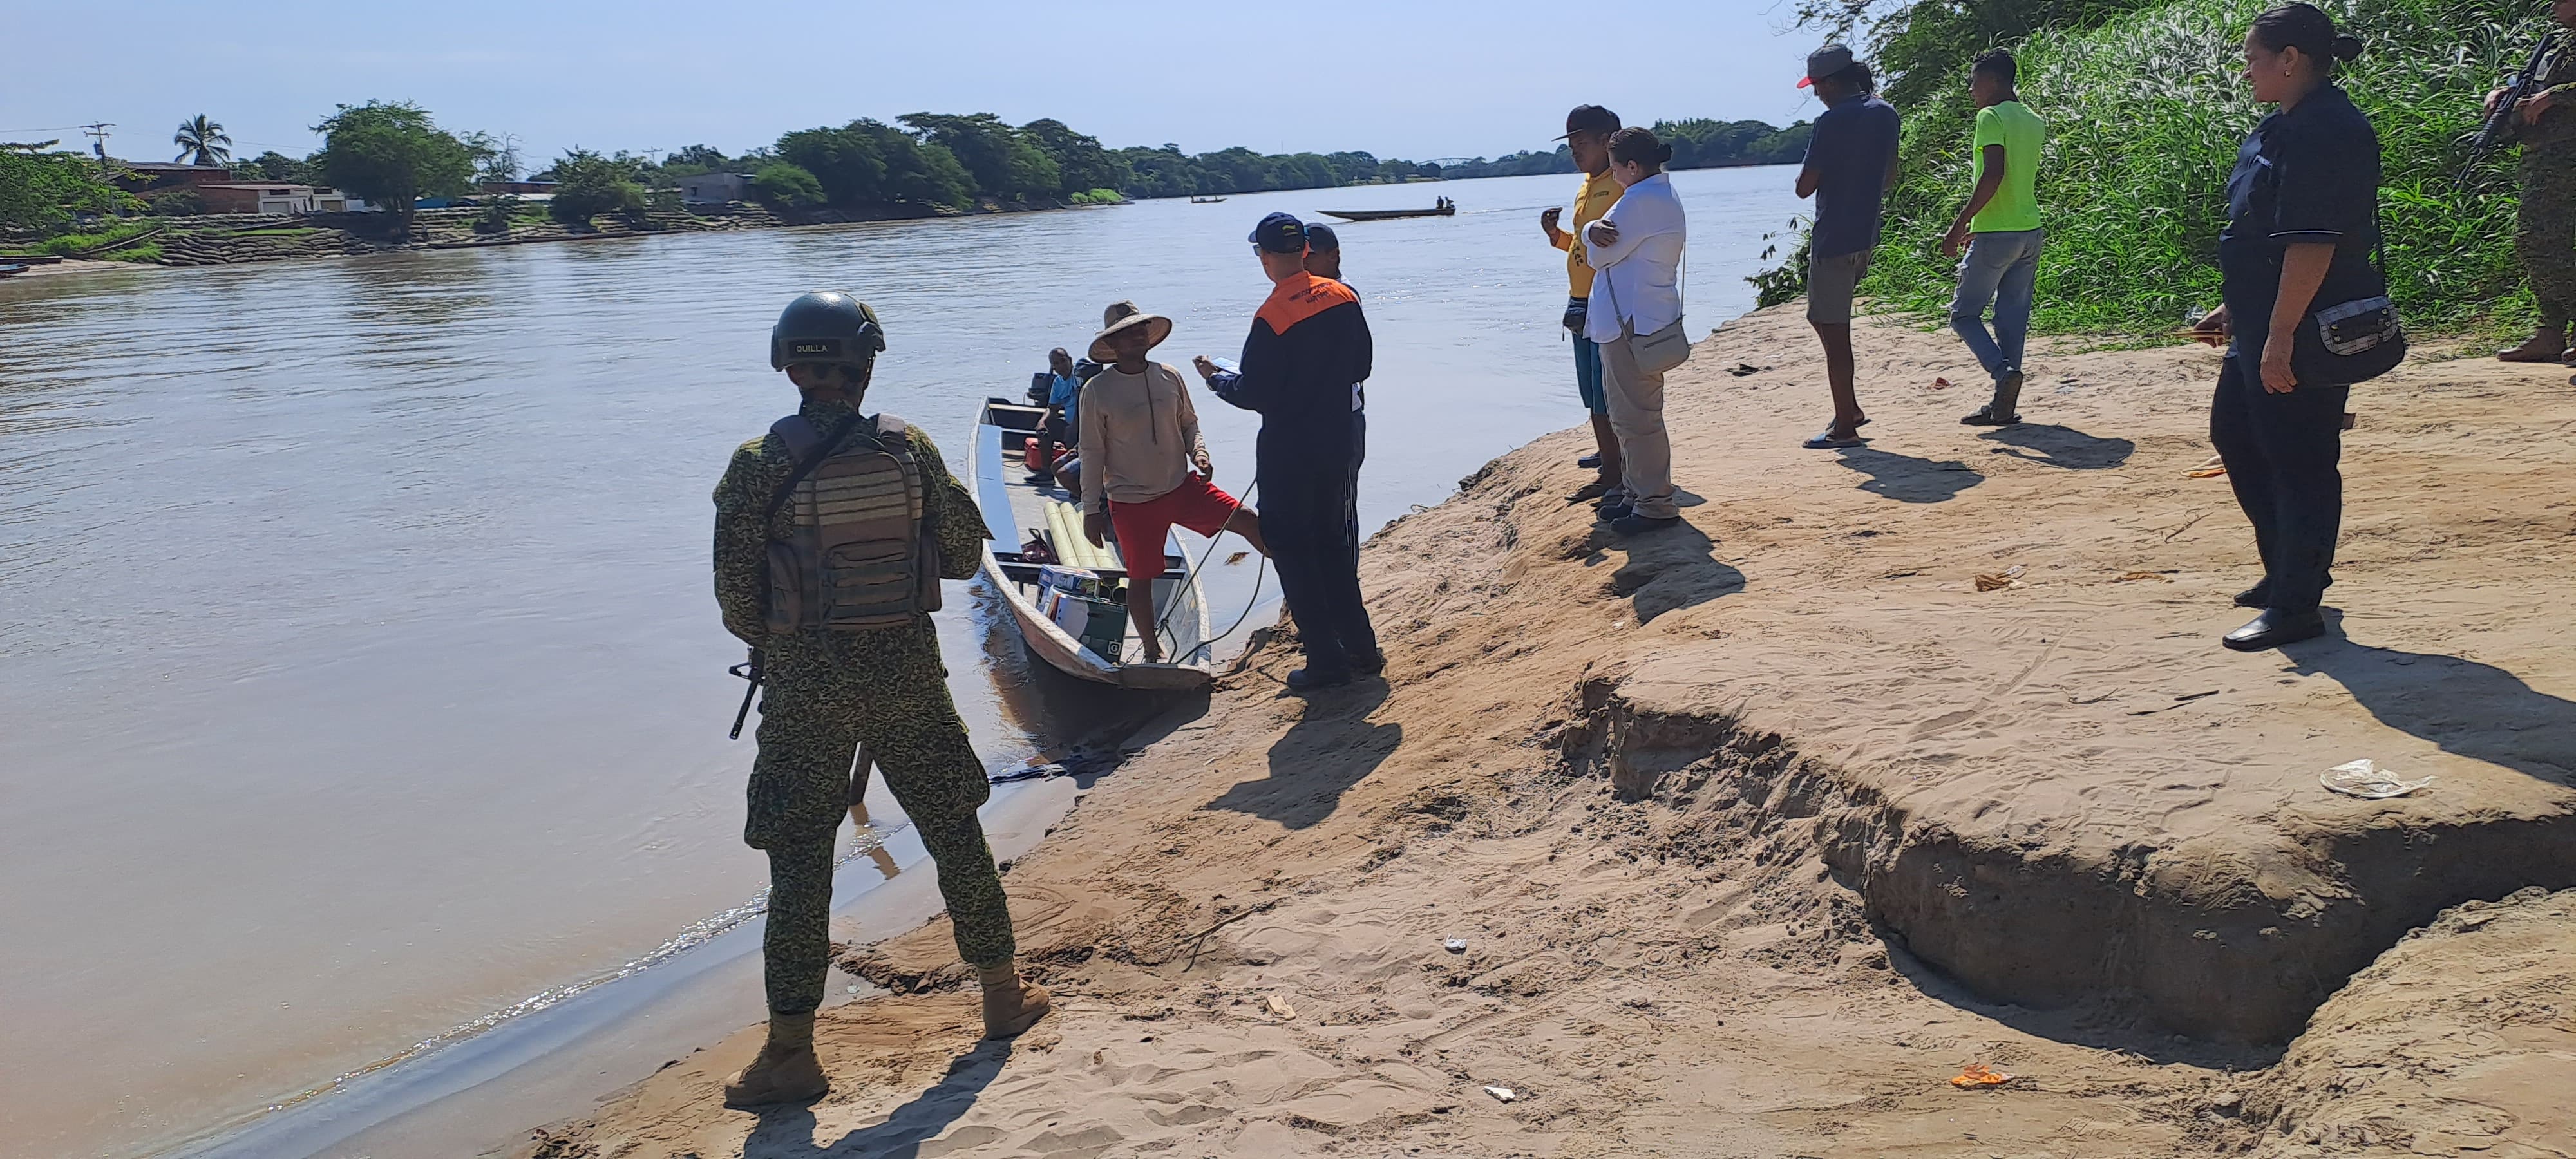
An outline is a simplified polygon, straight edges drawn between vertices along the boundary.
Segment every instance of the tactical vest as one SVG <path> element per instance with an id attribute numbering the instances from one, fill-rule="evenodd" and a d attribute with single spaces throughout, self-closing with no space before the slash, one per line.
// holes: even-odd
<path id="1" fill-rule="evenodd" d="M 771 512 L 773 528 L 778 509 L 788 512 L 788 535 L 767 542 L 767 627 L 772 633 L 804 630 L 863 631 L 904 625 L 942 606 L 936 549 L 924 517 L 925 482 L 906 423 L 893 415 L 880 415 L 871 423 L 862 422 L 781 497 Z M 771 427 L 800 465 L 820 450 L 827 434 L 799 416 L 788 416 Z"/>

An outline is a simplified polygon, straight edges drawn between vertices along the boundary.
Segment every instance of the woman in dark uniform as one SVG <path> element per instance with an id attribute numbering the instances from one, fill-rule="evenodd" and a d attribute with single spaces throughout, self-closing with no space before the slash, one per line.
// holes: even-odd
<path id="1" fill-rule="evenodd" d="M 2375 214 L 2382 167 L 2376 131 L 2332 78 L 2335 62 L 2355 59 L 2363 47 L 2314 6 L 2300 2 L 2270 9 L 2255 20 L 2244 42 L 2245 75 L 2258 101 L 2280 106 L 2245 139 L 2228 186 L 2231 218 L 2219 241 L 2224 303 L 2198 326 L 2211 344 L 2229 340 L 2212 407 L 2211 434 L 2238 500 L 2254 530 L 2266 577 L 2235 600 L 2262 613 L 2224 638 L 2226 647 L 2246 651 L 2266 649 L 2324 634 L 2320 602 L 2329 577 L 2341 516 L 2340 435 L 2350 385 L 2300 379 L 2292 370 L 2293 335 L 2317 308 L 2382 294 L 2385 287 L 2371 257 L 2379 241 Z"/>

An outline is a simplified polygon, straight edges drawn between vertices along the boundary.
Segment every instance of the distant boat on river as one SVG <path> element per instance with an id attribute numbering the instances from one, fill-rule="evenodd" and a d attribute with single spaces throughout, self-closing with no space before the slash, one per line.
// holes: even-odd
<path id="1" fill-rule="evenodd" d="M 1215 204 L 1224 202 L 1228 199 L 1223 196 L 1205 197 L 1193 196 L 1189 199 L 1191 204 Z"/>
<path id="2" fill-rule="evenodd" d="M 1442 196 L 1432 208 L 1387 210 L 1319 211 L 1327 215 L 1353 222 L 1360 222 L 1395 219 L 1454 215 L 1456 208 L 1454 202 Z"/>

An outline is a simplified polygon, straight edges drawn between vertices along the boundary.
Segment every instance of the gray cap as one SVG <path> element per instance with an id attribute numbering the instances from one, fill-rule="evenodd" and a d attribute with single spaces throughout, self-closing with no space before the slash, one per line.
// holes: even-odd
<path id="1" fill-rule="evenodd" d="M 1797 83 L 1799 88 L 1810 88 L 1817 79 L 1830 77 L 1850 67 L 1856 58 L 1848 46 L 1837 43 L 1828 44 L 1809 54 L 1807 61 L 1807 76 Z"/>

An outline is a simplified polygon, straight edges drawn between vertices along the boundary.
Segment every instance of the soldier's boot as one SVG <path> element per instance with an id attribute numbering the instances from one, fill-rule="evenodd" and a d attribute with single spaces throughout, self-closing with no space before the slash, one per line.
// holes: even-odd
<path id="1" fill-rule="evenodd" d="M 758 1056 L 741 1071 L 732 1076 L 724 1086 L 725 1104 L 734 1107 L 751 1107 L 812 1100 L 830 1089 L 813 1046 L 813 1012 L 794 1015 L 773 1012 L 768 1027 L 768 1038 Z"/>
<path id="2" fill-rule="evenodd" d="M 1050 1010 L 1052 997 L 1047 989 L 1020 976 L 1013 961 L 979 970 L 986 1037 L 990 1039 L 1006 1039 L 1015 1037 L 1026 1031 Z"/>
<path id="3" fill-rule="evenodd" d="M 2568 351 L 2566 326 L 2553 327 L 2545 324 L 2537 328 L 2533 337 L 2518 346 L 2501 351 L 2496 355 L 2500 361 L 2520 363 L 2541 363 L 2558 362 Z"/>

